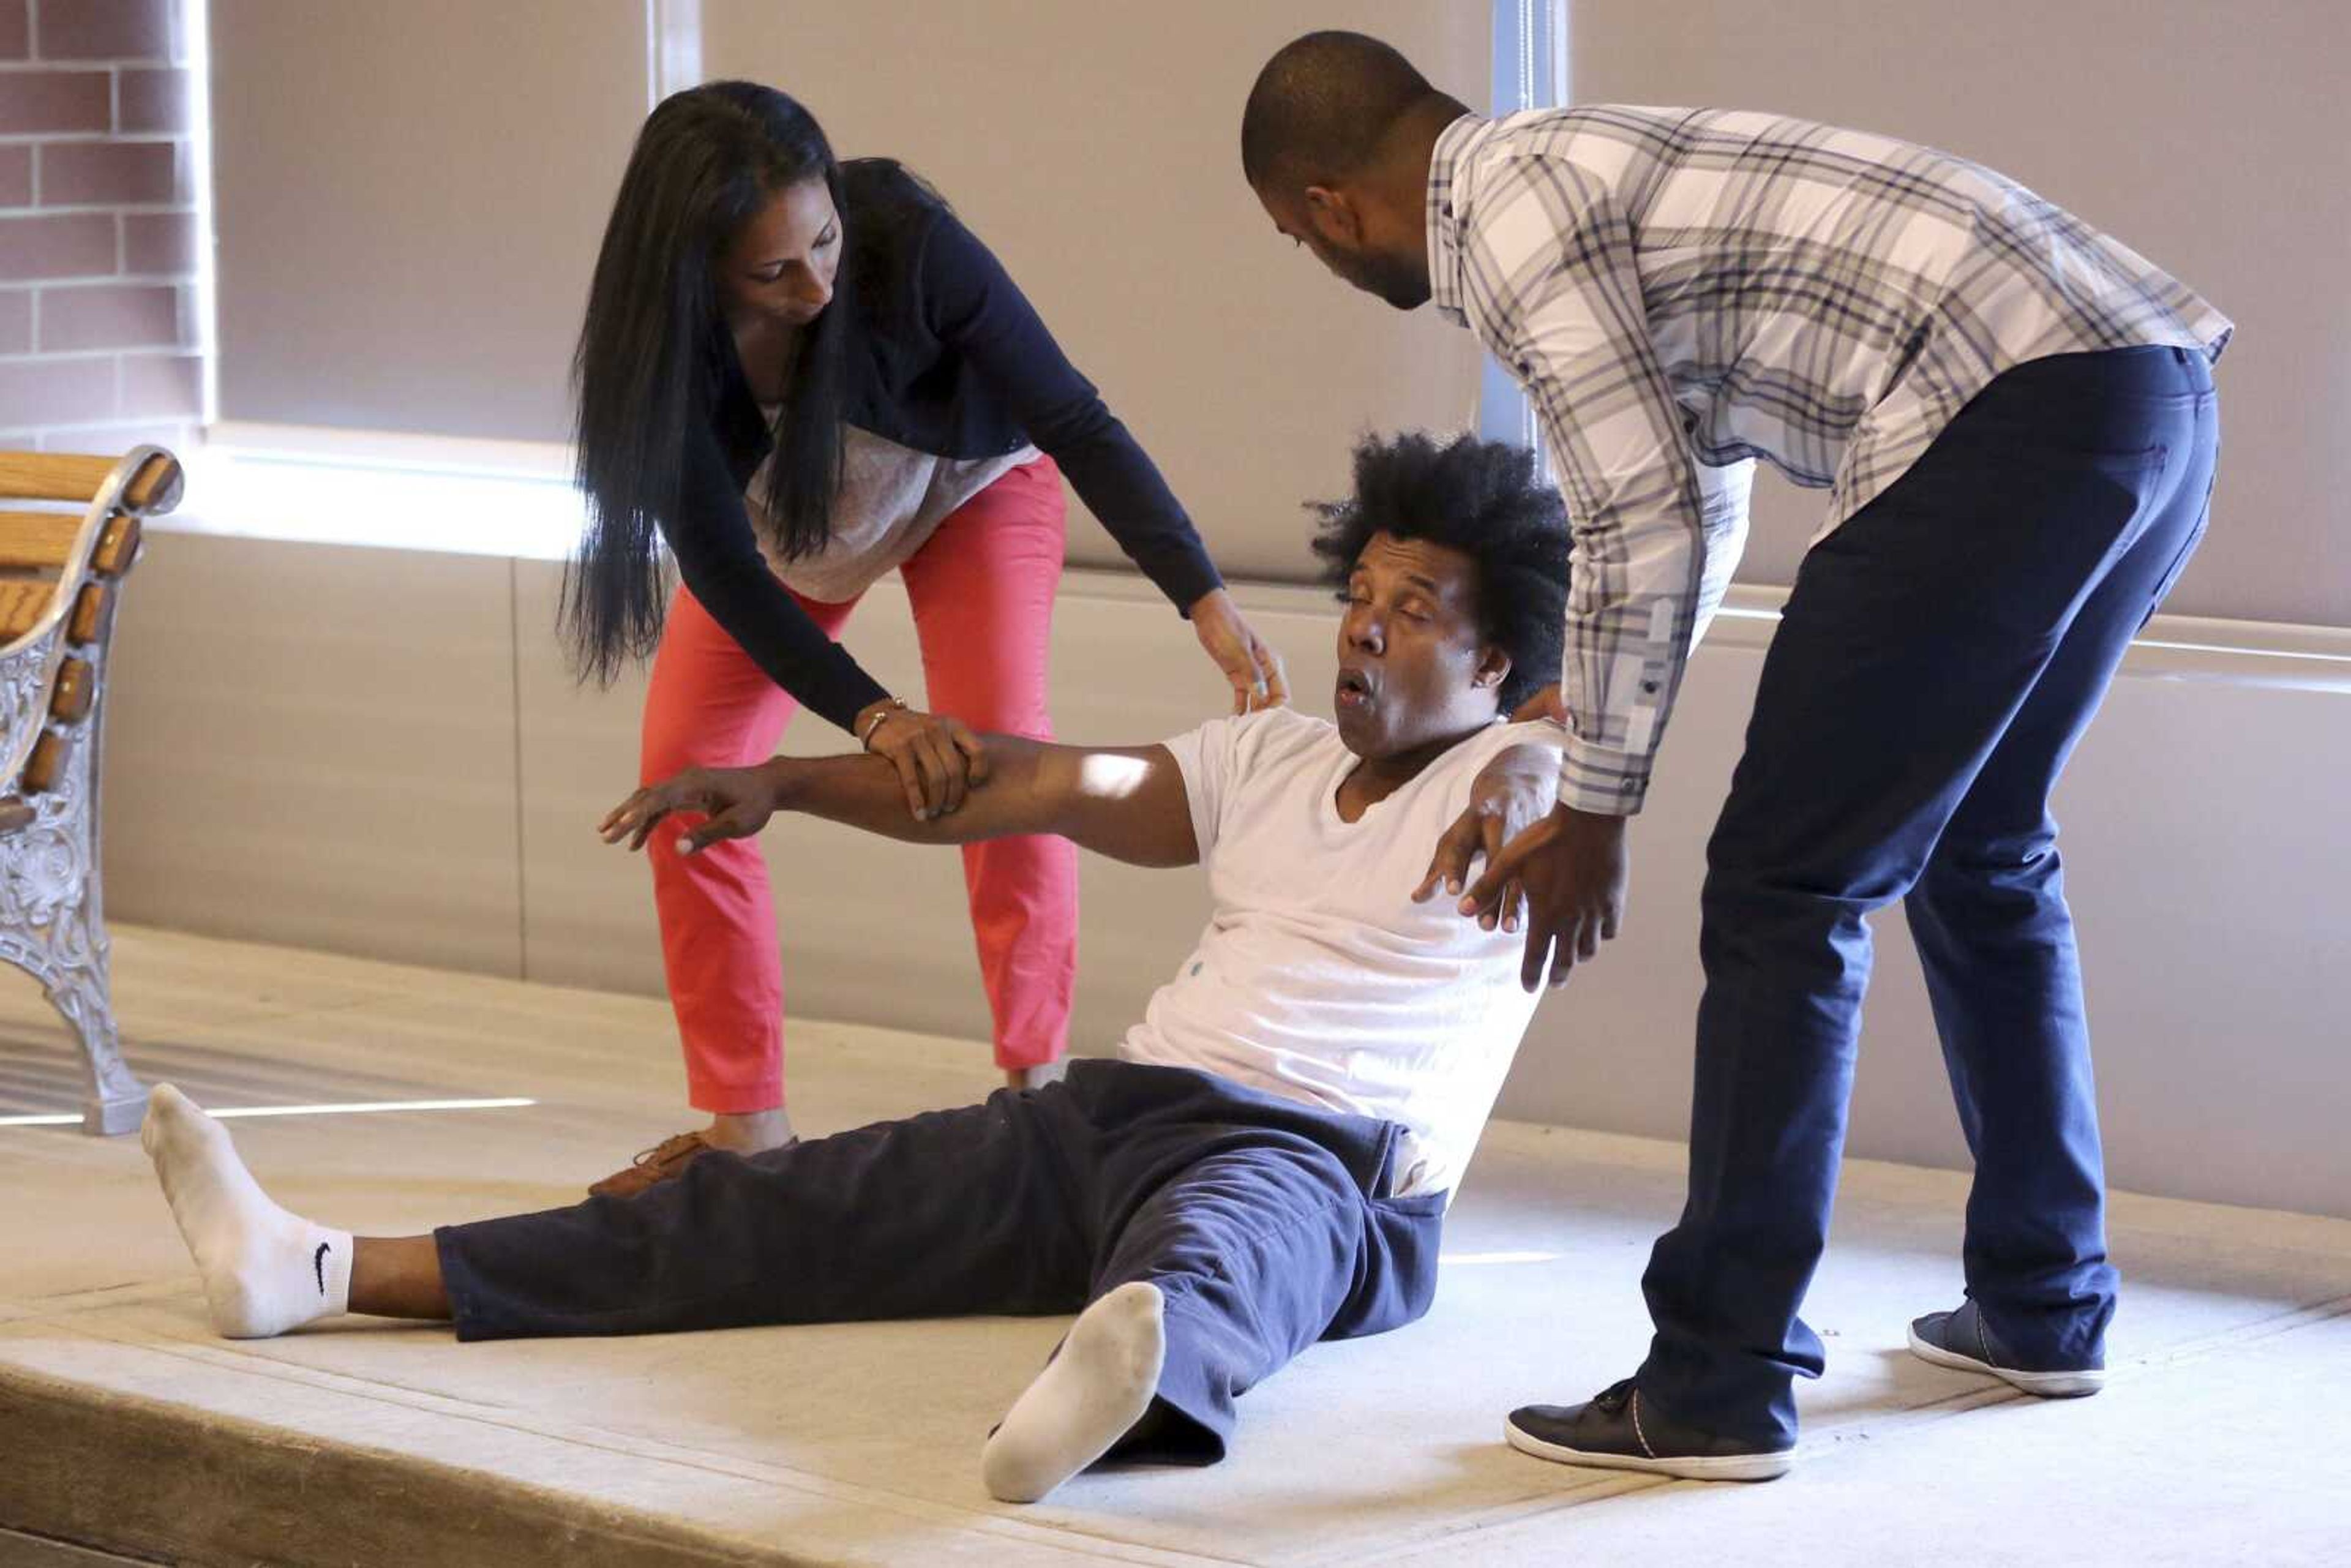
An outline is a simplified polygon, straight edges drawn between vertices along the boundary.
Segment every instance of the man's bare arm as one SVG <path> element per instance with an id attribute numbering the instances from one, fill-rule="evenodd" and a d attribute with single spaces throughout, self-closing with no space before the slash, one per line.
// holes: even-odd
<path id="1" fill-rule="evenodd" d="M 709 819 L 682 834 L 688 853 L 719 839 L 756 834 L 774 811 L 790 810 L 913 843 L 957 844 L 1010 836 L 1055 833 L 1107 857 L 1151 867 L 1195 864 L 1198 854 L 1181 770 L 1165 747 L 1088 749 L 992 735 L 987 737 L 987 775 L 955 812 L 918 818 L 909 812 L 894 769 L 884 758 L 860 755 L 812 758 L 780 757 L 748 769 L 691 769 L 631 796 L 601 826 L 606 841 L 641 846 L 662 821 L 674 812 L 701 812 Z"/>

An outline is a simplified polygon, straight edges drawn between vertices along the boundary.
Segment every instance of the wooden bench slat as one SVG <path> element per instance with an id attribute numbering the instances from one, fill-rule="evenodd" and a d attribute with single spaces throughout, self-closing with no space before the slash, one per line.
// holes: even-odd
<path id="1" fill-rule="evenodd" d="M 0 511 L 0 570 L 61 571 L 68 563 L 83 518 L 74 515 Z M 120 577 L 135 560 L 141 536 L 141 525 L 137 517 L 119 515 L 107 519 L 92 549 L 90 566 L 99 576 Z"/>
<path id="2" fill-rule="evenodd" d="M 120 576 L 131 567 L 137 556 L 141 536 L 141 523 L 135 516 L 117 515 L 107 519 L 92 549 L 90 560 L 91 570 L 99 576 L 111 578 Z"/>
<path id="3" fill-rule="evenodd" d="M 37 813 L 35 807 L 19 798 L 10 797 L 0 800 L 0 836 L 13 832 L 27 825 L 34 821 Z"/>
<path id="4" fill-rule="evenodd" d="M 121 493 L 123 508 L 137 516 L 161 516 L 175 509 L 183 495 L 184 472 L 177 459 L 165 453 L 148 458 Z"/>
<path id="5" fill-rule="evenodd" d="M 93 669 L 86 659 L 69 656 L 60 663 L 54 681 L 50 707 L 50 715 L 63 724 L 77 725 L 88 717 L 93 706 L 96 687 Z"/>
<path id="6" fill-rule="evenodd" d="M 68 643 L 77 645 L 87 645 L 99 636 L 110 593 L 110 586 L 102 582 L 91 582 L 84 585 L 78 597 L 68 628 Z"/>
<path id="7" fill-rule="evenodd" d="M 23 789 L 26 794 L 49 793 L 60 779 L 70 751 L 70 742 L 54 728 L 43 731 L 32 750 L 23 775 Z"/>
<path id="8" fill-rule="evenodd" d="M 0 568 L 55 571 L 64 568 L 83 521 L 82 515 L 0 511 Z"/>
<path id="9" fill-rule="evenodd" d="M 0 497 L 88 503 L 98 492 L 118 459 L 78 455 L 0 452 Z"/>
<path id="10" fill-rule="evenodd" d="M 87 503 L 96 496 L 120 458 L 67 454 L 39 454 L 8 451 L 0 453 L 0 498 Z M 121 499 L 124 509 L 141 515 L 161 515 L 175 508 L 183 496 L 184 476 L 181 464 L 166 453 L 149 457 L 124 489 Z"/>
<path id="11" fill-rule="evenodd" d="M 58 585 L 53 582 L 0 581 L 0 640 L 12 642 L 30 631 L 47 612 L 57 594 Z"/>

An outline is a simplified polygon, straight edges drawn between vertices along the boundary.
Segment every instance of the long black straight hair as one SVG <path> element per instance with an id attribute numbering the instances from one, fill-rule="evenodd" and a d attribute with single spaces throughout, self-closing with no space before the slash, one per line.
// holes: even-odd
<path id="1" fill-rule="evenodd" d="M 660 526 L 677 518 L 684 450 L 692 422 L 712 420 L 733 352 L 713 277 L 714 264 L 741 230 L 781 190 L 821 178 L 847 227 L 842 169 L 817 120 L 788 94 L 753 82 L 722 80 L 671 95 L 651 113 L 637 139 L 602 239 L 572 368 L 578 480 L 589 518 L 580 549 L 567 567 L 559 611 L 560 631 L 580 676 L 609 685 L 627 663 L 647 657 L 658 643 L 665 617 L 658 548 Z M 841 477 L 840 413 L 844 402 L 853 249 L 845 242 L 833 301 L 806 330 L 774 434 L 776 449 L 765 506 L 788 559 L 820 550 L 831 538 L 830 513 Z"/>

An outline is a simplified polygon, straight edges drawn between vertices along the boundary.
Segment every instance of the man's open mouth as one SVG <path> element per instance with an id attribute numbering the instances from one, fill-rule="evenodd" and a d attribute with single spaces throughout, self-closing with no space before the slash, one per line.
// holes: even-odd
<path id="1" fill-rule="evenodd" d="M 1343 668 L 1338 674 L 1334 694 L 1334 703 L 1342 709 L 1358 707 L 1371 701 L 1373 693 L 1369 680 L 1362 672 Z"/>

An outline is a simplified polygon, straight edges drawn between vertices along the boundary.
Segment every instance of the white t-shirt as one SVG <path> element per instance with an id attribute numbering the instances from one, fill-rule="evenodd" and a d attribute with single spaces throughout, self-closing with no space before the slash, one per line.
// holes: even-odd
<path id="1" fill-rule="evenodd" d="M 1281 708 L 1213 722 L 1165 743 L 1181 768 L 1214 909 L 1200 943 L 1124 1040 L 1120 1055 L 1138 1062 L 1197 1069 L 1314 1106 L 1394 1121 L 1407 1131 L 1400 1193 L 1450 1192 L 1458 1186 L 1537 1002 L 1518 983 L 1524 934 L 1483 931 L 1441 890 L 1425 904 L 1411 902 L 1442 833 L 1467 806 L 1473 779 L 1488 760 L 1518 741 L 1559 735 L 1548 727 L 1499 724 L 1460 743 L 1351 825 L 1339 817 L 1335 793 L 1358 763 L 1330 722 Z"/>

